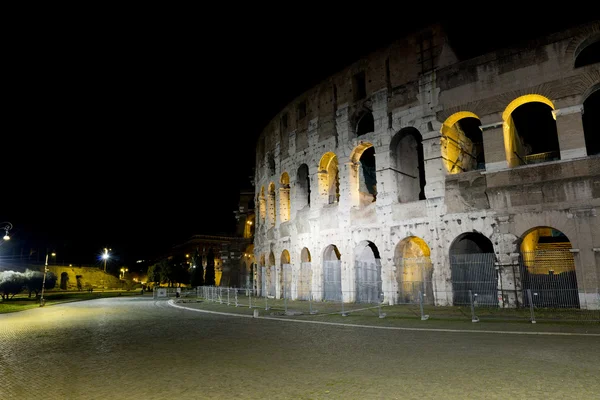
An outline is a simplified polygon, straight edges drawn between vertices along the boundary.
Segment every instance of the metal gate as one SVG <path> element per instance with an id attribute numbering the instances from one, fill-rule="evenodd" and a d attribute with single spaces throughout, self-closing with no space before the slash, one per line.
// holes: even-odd
<path id="1" fill-rule="evenodd" d="M 341 260 L 323 261 L 323 301 L 342 301 L 341 269 Z"/>
<path id="2" fill-rule="evenodd" d="M 269 266 L 267 271 L 268 277 L 268 291 L 267 295 L 269 296 L 273 296 L 274 297 L 276 293 L 276 271 L 275 266 Z"/>
<path id="3" fill-rule="evenodd" d="M 355 261 L 356 281 L 356 303 L 381 303 L 382 293 L 381 266 L 375 263 L 369 262 Z"/>
<path id="4" fill-rule="evenodd" d="M 419 303 L 419 291 L 423 296 L 423 303 L 428 304 L 434 304 L 432 278 L 432 264 L 429 257 L 415 257 L 413 258 L 399 258 L 396 263 L 397 267 L 396 276 L 398 286 L 397 299 L 397 303 L 401 304 L 406 303 Z"/>
<path id="5" fill-rule="evenodd" d="M 298 300 L 309 300 L 311 291 L 312 281 L 312 269 L 311 262 L 302 262 L 301 264 L 299 277 L 298 288 Z"/>
<path id="6" fill-rule="evenodd" d="M 282 265 L 283 277 L 283 284 L 281 297 L 284 298 L 291 299 L 292 277 L 292 269 L 291 264 L 284 264 Z"/>
<path id="7" fill-rule="evenodd" d="M 525 306 L 530 306 L 526 290 L 531 289 L 533 305 L 537 307 L 558 308 L 580 308 L 580 303 L 573 255 L 568 249 L 560 250 L 539 250 L 531 252 L 523 252 L 520 257 L 521 275 L 523 294 L 523 299 Z"/>
<path id="8" fill-rule="evenodd" d="M 483 305 L 498 307 L 498 280 L 497 271 L 495 267 L 495 257 L 494 253 L 472 253 L 470 254 L 450 254 L 451 275 L 454 305 L 470 305 L 470 290 L 473 297 L 473 301 L 479 306 Z"/>
<path id="9" fill-rule="evenodd" d="M 267 280 L 266 267 L 264 266 L 261 267 L 260 285 L 261 283 L 261 291 L 260 295 L 266 297 L 267 295 Z"/>

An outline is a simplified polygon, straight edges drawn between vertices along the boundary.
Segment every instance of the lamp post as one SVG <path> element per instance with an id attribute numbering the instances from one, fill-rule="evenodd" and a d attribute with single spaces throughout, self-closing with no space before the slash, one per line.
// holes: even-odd
<path id="1" fill-rule="evenodd" d="M 102 256 L 102 257 L 104 260 L 104 271 L 106 274 L 106 264 L 109 257 L 109 255 L 108 250 L 110 249 L 104 248 L 104 252 Z"/>
<path id="2" fill-rule="evenodd" d="M 10 240 L 9 232 L 13 227 L 12 223 L 8 222 L 9 221 L 5 221 L 1 223 L 0 224 L 1 225 L 0 229 L 2 229 L 5 231 L 5 235 L 3 236 L 3 240 L 8 241 L 6 240 Z"/>
<path id="3" fill-rule="evenodd" d="M 43 307 L 45 304 L 44 296 L 45 284 L 46 277 L 48 270 L 48 255 L 49 257 L 48 251 L 47 251 L 45 259 L 44 271 L 43 278 L 41 294 L 40 301 L 40 307 Z M 56 257 L 56 253 L 52 251 L 51 255 L 52 257 Z"/>
<path id="4" fill-rule="evenodd" d="M 45 304 L 44 296 L 45 282 L 46 276 L 48 269 L 48 252 L 46 255 L 45 261 L 43 278 L 41 294 L 40 301 L 40 307 L 43 307 Z"/>

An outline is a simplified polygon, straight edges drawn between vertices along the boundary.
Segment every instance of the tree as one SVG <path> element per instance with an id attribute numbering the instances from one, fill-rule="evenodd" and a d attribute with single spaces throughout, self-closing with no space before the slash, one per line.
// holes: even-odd
<path id="1" fill-rule="evenodd" d="M 10 271 L 0 272 L 0 295 L 2 299 L 6 300 L 13 297 L 24 289 L 26 281 L 24 274 L 20 272 Z"/>
<path id="2" fill-rule="evenodd" d="M 24 274 L 26 279 L 25 286 L 28 291 L 28 297 L 31 297 L 32 293 L 35 293 L 36 297 L 41 290 L 44 276 L 42 271 L 37 271 L 27 270 Z"/>
<path id="3" fill-rule="evenodd" d="M 43 273 L 44 272 L 31 270 L 27 270 L 24 274 L 25 280 L 25 287 L 28 291 L 29 298 L 34 292 L 36 296 L 36 298 L 42 288 L 42 285 L 44 285 L 45 289 L 54 289 L 57 279 L 56 275 L 51 271 L 47 271 L 46 276 L 45 283 Z"/>
<path id="4" fill-rule="evenodd" d="M 216 285 L 215 280 L 215 274 L 214 253 L 212 248 L 208 250 L 207 257 L 206 273 L 205 280 L 205 285 L 210 286 L 214 286 Z"/>
<path id="5" fill-rule="evenodd" d="M 202 263 L 202 258 L 199 252 L 197 247 L 192 258 L 192 262 L 191 283 L 192 287 L 203 286 L 204 284 L 204 269 Z"/>

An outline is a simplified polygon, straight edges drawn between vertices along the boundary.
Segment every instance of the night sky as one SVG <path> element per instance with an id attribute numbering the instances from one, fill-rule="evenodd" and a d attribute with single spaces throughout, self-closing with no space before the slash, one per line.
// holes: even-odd
<path id="1" fill-rule="evenodd" d="M 594 20 L 591 15 L 531 19 L 523 17 L 514 19 L 512 35 L 503 30 L 502 21 L 431 12 L 424 18 L 403 12 L 322 10 L 313 8 L 275 13 L 270 10 L 235 6 L 234 10 L 139 10 L 109 13 L 105 18 L 86 13 L 79 18 L 33 19 L 25 18 L 9 39 L 7 79 L 2 140 L 2 195 L 0 199 L 0 220 L 13 222 L 12 237 L 39 247 L 51 247 L 67 257 L 65 262 L 93 263 L 103 247 L 111 247 L 123 264 L 156 255 L 196 234 L 228 234 L 233 232 L 239 189 L 249 185 L 249 176 L 253 174 L 255 141 L 263 127 L 282 107 L 305 90 L 369 52 L 412 30 L 437 21 L 444 23 L 454 38 L 453 44 L 461 55 L 468 57 L 500 45 L 514 43 L 521 35 L 526 37 L 574 23 Z"/>

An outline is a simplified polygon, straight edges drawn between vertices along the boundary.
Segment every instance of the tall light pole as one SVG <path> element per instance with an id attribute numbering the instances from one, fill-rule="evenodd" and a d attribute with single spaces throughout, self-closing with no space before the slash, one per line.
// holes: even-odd
<path id="1" fill-rule="evenodd" d="M 40 301 L 40 307 L 43 307 L 45 304 L 44 296 L 45 282 L 46 276 L 48 269 L 48 252 L 47 252 L 45 260 L 44 272 L 43 277 L 42 287 Z"/>
<path id="2" fill-rule="evenodd" d="M 6 240 L 10 240 L 9 232 L 13 227 L 12 223 L 8 222 L 9 221 L 5 221 L 1 223 L 0 224 L 1 225 L 0 229 L 2 229 L 5 231 L 5 235 L 3 236 L 3 240 L 8 241 Z"/>
<path id="3" fill-rule="evenodd" d="M 102 257 L 104 260 L 104 271 L 106 274 L 106 267 L 107 261 L 109 257 L 109 255 L 108 250 L 110 249 L 104 248 L 104 252 L 102 256 Z"/>

